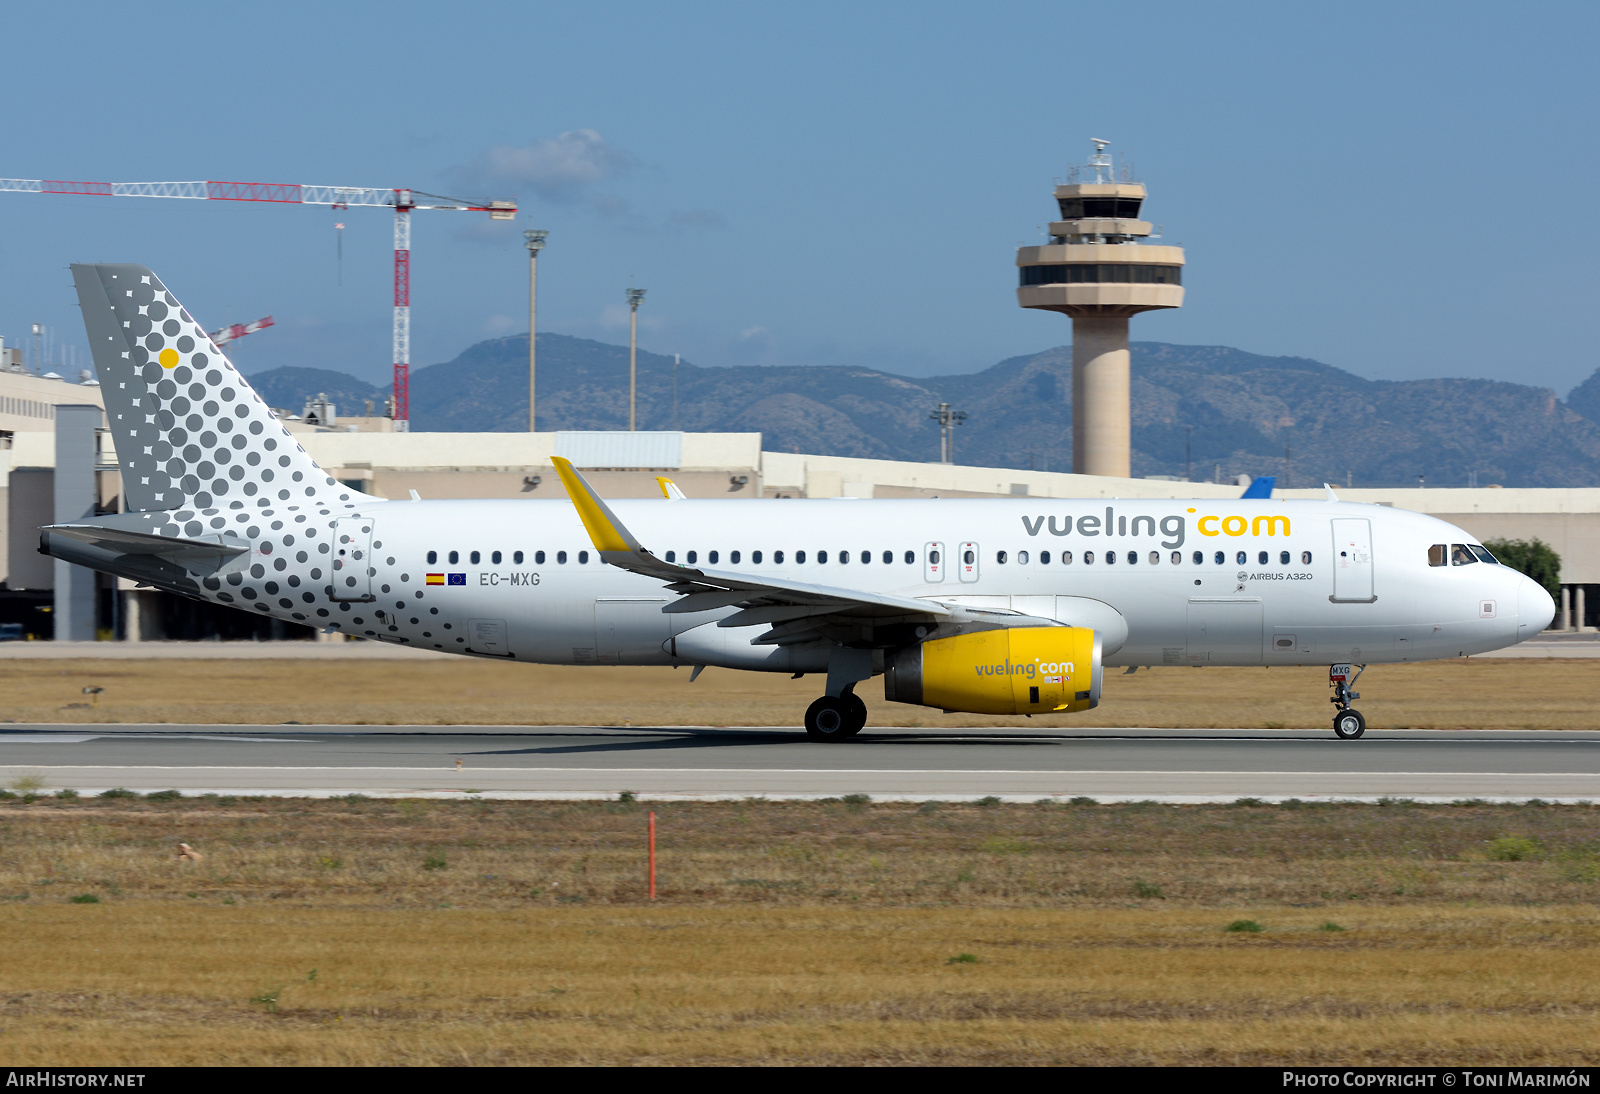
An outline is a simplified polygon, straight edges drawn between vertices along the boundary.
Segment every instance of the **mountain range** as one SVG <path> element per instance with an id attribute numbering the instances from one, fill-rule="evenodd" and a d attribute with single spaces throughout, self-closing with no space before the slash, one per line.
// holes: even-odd
<path id="1" fill-rule="evenodd" d="M 1417 485 L 1600 486 L 1600 369 L 1562 401 L 1551 389 L 1479 379 L 1373 380 L 1306 358 L 1261 356 L 1230 348 L 1142 342 L 1132 344 L 1133 474 L 1201 478 L 1272 474 L 1298 488 L 1327 482 L 1365 486 Z M 977 373 L 918 379 L 862 368 L 811 366 L 706 368 L 640 350 L 638 357 L 638 426 L 646 430 L 760 431 L 765 449 L 924 462 L 938 459 L 938 426 L 928 416 L 943 401 L 969 415 L 956 430 L 956 460 L 965 464 L 1061 471 L 1071 470 L 1071 347 L 1007 359 Z M 418 431 L 520 431 L 526 428 L 527 335 L 478 342 L 452 361 L 416 369 L 411 378 L 411 422 Z M 627 427 L 627 347 L 551 333 L 538 336 L 538 392 L 541 429 L 619 429 Z M 250 381 L 270 404 L 298 412 L 308 398 L 324 392 L 345 415 L 361 413 L 366 399 L 381 407 L 388 391 L 337 371 L 285 367 L 255 374 Z"/>

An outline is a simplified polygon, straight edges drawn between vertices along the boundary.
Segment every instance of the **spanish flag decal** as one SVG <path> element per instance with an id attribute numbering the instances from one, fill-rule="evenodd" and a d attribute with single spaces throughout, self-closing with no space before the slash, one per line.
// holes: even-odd
<path id="1" fill-rule="evenodd" d="M 444 573 L 430 573 L 426 575 L 426 585 L 432 586 L 435 585 L 444 585 L 446 581 Z"/>

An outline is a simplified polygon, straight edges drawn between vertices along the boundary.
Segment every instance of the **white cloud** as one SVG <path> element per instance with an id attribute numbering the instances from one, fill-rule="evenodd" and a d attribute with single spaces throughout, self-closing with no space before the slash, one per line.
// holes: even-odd
<path id="1" fill-rule="evenodd" d="M 638 163 L 632 154 L 609 143 L 595 130 L 586 128 L 569 131 L 522 146 L 495 145 L 457 173 L 459 180 L 478 187 L 526 189 L 548 201 L 560 203 L 588 202 L 605 212 L 622 212 L 620 199 L 594 193 L 594 188 L 633 169 Z"/>

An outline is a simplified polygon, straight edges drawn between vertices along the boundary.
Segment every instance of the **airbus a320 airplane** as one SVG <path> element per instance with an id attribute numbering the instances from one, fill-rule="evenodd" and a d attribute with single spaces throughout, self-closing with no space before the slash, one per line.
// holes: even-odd
<path id="1" fill-rule="evenodd" d="M 1464 656 L 1511 645 L 1544 630 L 1555 613 L 1551 596 L 1454 526 L 1424 515 L 1376 506 L 1327 501 L 813 500 L 766 505 L 688 500 L 663 480 L 663 500 L 603 502 L 567 460 L 555 459 L 569 502 L 522 500 L 384 500 L 344 487 L 316 464 L 156 276 L 139 265 L 72 266 L 122 475 L 124 513 L 42 528 L 41 552 L 180 595 L 367 638 L 480 657 L 555 664 L 708 666 L 826 676 L 826 691 L 805 713 L 806 732 L 817 741 L 848 740 L 864 727 L 867 712 L 854 687 L 882 674 L 885 699 L 955 712 L 1028 715 L 1095 708 L 1105 666 L 1331 664 L 1338 737 L 1360 738 L 1366 722 L 1351 706 L 1354 666 Z"/>

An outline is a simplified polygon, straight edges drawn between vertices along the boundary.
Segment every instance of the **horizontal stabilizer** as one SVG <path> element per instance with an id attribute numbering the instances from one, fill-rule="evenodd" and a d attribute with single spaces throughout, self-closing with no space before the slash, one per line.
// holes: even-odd
<path id="1" fill-rule="evenodd" d="M 223 533 L 190 538 L 158 535 L 119 528 L 112 528 L 88 524 L 61 524 L 42 527 L 41 531 L 88 544 L 116 554 L 131 555 L 147 555 L 176 560 L 203 557 L 231 558 L 249 550 L 249 542 Z"/>

